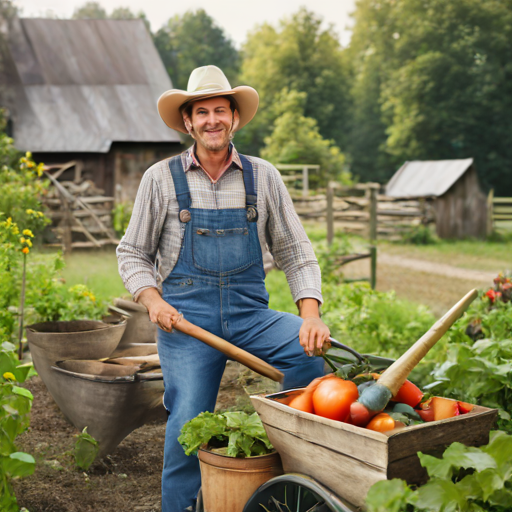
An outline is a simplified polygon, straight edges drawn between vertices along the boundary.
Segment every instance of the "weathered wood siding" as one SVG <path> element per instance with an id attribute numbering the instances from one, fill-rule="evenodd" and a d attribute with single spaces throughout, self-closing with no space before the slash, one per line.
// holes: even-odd
<path id="1" fill-rule="evenodd" d="M 470 237 L 485 238 L 487 229 L 487 198 L 480 188 L 476 171 L 473 165 L 446 193 L 436 199 L 434 205 L 436 213 L 436 233 L 441 238 L 446 238 L 458 239 Z"/>

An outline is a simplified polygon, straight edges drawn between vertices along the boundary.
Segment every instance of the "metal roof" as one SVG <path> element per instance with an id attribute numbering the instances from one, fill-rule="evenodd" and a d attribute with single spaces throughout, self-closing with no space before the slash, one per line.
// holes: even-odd
<path id="1" fill-rule="evenodd" d="M 172 84 L 149 34 L 142 20 L 61 20 L 24 18 L 14 20 L 9 32 L 8 44 L 15 71 L 9 78 L 10 94 L 14 102 L 13 115 L 15 144 L 19 149 L 37 152 L 108 152 L 113 141 L 138 142 L 181 142 L 178 133 L 168 128 L 158 114 L 156 104 L 158 97 L 165 91 L 172 88 Z"/>
<path id="2" fill-rule="evenodd" d="M 421 161 L 417 161 L 405 162 L 399 170 L 394 175 L 386 186 L 386 195 L 393 197 L 423 197 L 432 196 L 439 197 L 448 191 L 454 183 L 458 181 L 467 170 L 473 165 L 473 158 L 453 160 Z"/>

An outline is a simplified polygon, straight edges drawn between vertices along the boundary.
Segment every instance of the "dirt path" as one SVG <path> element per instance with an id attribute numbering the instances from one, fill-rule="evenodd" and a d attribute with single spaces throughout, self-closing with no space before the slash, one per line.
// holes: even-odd
<path id="1" fill-rule="evenodd" d="M 407 269 L 451 278 L 478 282 L 490 284 L 496 275 L 496 273 L 492 272 L 461 268 L 453 266 L 447 263 L 440 263 L 419 259 L 388 254 L 384 252 L 380 251 L 378 255 L 378 263 L 382 265 L 398 267 Z"/>

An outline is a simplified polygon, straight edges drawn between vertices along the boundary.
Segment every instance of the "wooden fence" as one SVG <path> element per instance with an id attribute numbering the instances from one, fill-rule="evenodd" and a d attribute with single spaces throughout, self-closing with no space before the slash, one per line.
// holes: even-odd
<path id="1" fill-rule="evenodd" d="M 302 219 L 316 220 L 327 223 L 328 241 L 332 241 L 335 228 L 341 228 L 346 232 L 362 236 L 371 241 L 381 238 L 392 240 L 401 239 L 404 234 L 416 226 L 429 224 L 435 222 L 435 214 L 432 202 L 428 199 L 416 200 L 408 200 L 391 198 L 379 193 L 381 185 L 374 183 L 366 183 L 348 187 L 331 182 L 326 190 L 318 190 L 316 195 L 305 197 L 291 191 L 292 197 L 296 211 Z"/>
<path id="2" fill-rule="evenodd" d="M 512 198 L 508 197 L 494 197 L 494 191 L 491 190 L 488 197 L 488 226 L 487 231 L 489 235 L 494 231 L 502 229 L 510 230 L 512 227 Z"/>

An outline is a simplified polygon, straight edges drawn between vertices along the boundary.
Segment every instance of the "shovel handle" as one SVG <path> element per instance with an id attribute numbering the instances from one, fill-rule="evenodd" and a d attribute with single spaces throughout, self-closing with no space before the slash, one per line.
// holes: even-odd
<path id="1" fill-rule="evenodd" d="M 218 350 L 230 358 L 241 363 L 259 374 L 282 384 L 284 377 L 283 373 L 261 359 L 215 335 L 191 323 L 183 318 L 172 326 L 173 328 L 181 332 L 197 339 Z"/>

